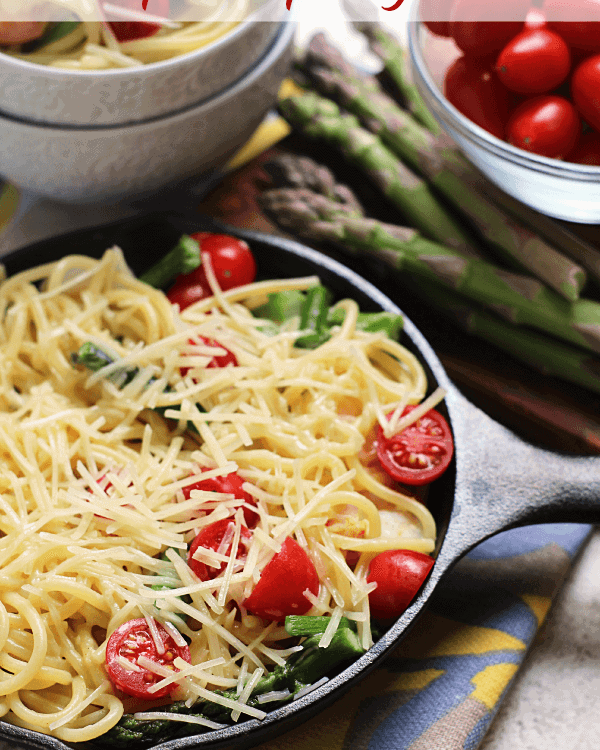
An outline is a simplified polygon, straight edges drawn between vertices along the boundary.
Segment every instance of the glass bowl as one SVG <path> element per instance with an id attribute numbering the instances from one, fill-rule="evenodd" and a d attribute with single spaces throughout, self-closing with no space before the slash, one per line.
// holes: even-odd
<path id="1" fill-rule="evenodd" d="M 552 217 L 572 222 L 600 225 L 600 167 L 575 164 L 531 154 L 500 140 L 465 117 L 442 94 L 444 74 L 450 65 L 461 53 L 451 40 L 433 35 L 419 19 L 419 0 L 412 0 L 408 25 L 408 44 L 414 81 L 426 104 L 440 124 L 470 161 L 491 181 L 508 194 L 540 212 Z"/>

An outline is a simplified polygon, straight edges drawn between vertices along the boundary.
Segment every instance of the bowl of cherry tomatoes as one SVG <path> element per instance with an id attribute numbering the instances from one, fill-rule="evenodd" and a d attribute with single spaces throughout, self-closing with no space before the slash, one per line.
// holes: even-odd
<path id="1" fill-rule="evenodd" d="M 431 0 L 414 0 L 408 30 L 409 49 L 415 83 L 431 112 L 471 162 L 502 190 L 535 209 L 555 218 L 582 223 L 600 223 L 600 0 L 545 0 L 542 7 L 534 7 L 530 0 L 510 0 L 492 15 L 489 4 L 478 0 L 451 0 L 433 5 Z"/>

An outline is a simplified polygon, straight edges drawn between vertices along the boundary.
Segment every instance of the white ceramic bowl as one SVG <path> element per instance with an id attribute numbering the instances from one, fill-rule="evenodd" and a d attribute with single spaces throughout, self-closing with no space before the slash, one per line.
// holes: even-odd
<path id="1" fill-rule="evenodd" d="M 444 73 L 460 52 L 450 40 L 434 37 L 419 20 L 417 0 L 413 0 L 408 27 L 408 42 L 415 83 L 427 105 L 441 125 L 472 163 L 500 188 L 523 203 L 549 216 L 573 222 L 600 224 L 600 167 L 575 164 L 536 155 L 515 147 L 495 137 L 469 120 L 447 101 L 442 92 Z"/>
<path id="2" fill-rule="evenodd" d="M 29 123 L 6 117 L 0 117 L 0 174 L 23 189 L 61 201 L 76 203 L 128 200 L 155 193 L 168 186 L 222 165 L 249 137 L 275 102 L 280 85 L 289 71 L 296 23 L 282 23 L 274 43 L 259 62 L 235 84 L 219 94 L 181 113 L 144 123 L 125 126 L 97 128 L 60 128 Z"/>
<path id="3" fill-rule="evenodd" d="M 276 0 L 252 0 L 261 8 L 232 31 L 206 47 L 164 61 L 135 68 L 75 72 L 26 62 L 0 53 L 0 113 L 39 123 L 62 125 L 104 126 L 140 122 L 181 111 L 218 93 L 236 81 L 261 58 L 276 36 L 285 7 L 282 1 L 275 4 Z"/>

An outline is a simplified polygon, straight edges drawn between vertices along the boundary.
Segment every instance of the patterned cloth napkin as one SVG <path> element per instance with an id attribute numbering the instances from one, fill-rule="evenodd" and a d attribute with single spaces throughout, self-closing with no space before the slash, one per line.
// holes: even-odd
<path id="1" fill-rule="evenodd" d="M 378 668 L 325 711 L 297 729 L 260 746 L 260 750 L 476 750 L 527 653 L 575 556 L 582 548 L 592 529 L 587 525 L 563 524 L 527 527 L 502 533 L 477 547 L 444 577 L 428 609 L 396 651 Z M 268 120 L 229 165 L 230 169 L 244 164 L 285 136 L 288 130 L 276 119 Z M 19 192 L 11 185 L 0 186 L 0 235 L 16 218 L 19 222 L 32 205 L 30 196 L 20 203 Z M 9 750 L 9 746 L 0 740 L 0 750 Z M 67 221 L 63 232 L 76 227 Z"/>

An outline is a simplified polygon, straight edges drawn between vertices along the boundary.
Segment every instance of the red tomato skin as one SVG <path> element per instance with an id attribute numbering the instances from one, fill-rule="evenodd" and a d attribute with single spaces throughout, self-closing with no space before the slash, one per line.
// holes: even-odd
<path id="1" fill-rule="evenodd" d="M 587 58 L 576 67 L 571 80 L 571 92 L 574 103 L 584 120 L 596 130 L 600 130 L 600 55 L 595 55 Z"/>
<path id="2" fill-rule="evenodd" d="M 201 252 L 209 254 L 213 272 L 221 289 L 226 290 L 251 283 L 256 279 L 256 262 L 247 243 L 237 238 L 228 235 L 200 232 L 189 235 L 199 243 Z M 193 277 L 203 266 L 184 277 L 186 278 Z"/>
<path id="3" fill-rule="evenodd" d="M 115 21 L 110 20 L 111 16 L 108 14 L 109 24 L 117 40 L 121 43 L 149 37 L 154 35 L 160 30 L 161 26 L 153 23 L 138 21 L 123 21 L 119 20 Z M 137 0 L 128 0 L 127 4 L 122 1 L 118 4 L 122 7 L 127 6 L 136 11 L 140 11 L 145 10 L 149 13 L 163 17 L 169 17 L 169 0 L 147 0 L 142 9 L 142 4 Z"/>
<path id="4" fill-rule="evenodd" d="M 537 29 L 527 29 L 521 32 L 509 42 L 499 54 L 495 68 L 501 82 L 513 92 L 521 94 L 540 94 L 549 92 L 565 81 L 570 71 L 571 59 L 569 48 L 558 34 L 548 29 L 539 28 Z"/>
<path id="5" fill-rule="evenodd" d="M 498 12 L 498 20 L 493 20 L 493 12 L 490 4 L 479 0 L 456 0 L 451 10 L 449 20 L 450 32 L 455 43 L 465 54 L 475 57 L 487 56 L 500 50 L 516 35 L 521 31 L 529 8 L 529 0 L 513 0 L 509 3 L 504 2 L 502 10 Z"/>
<path id="6" fill-rule="evenodd" d="M 467 118 L 501 140 L 505 138 L 505 127 L 509 117 L 512 104 L 512 95 L 500 82 L 490 62 L 470 59 L 464 56 L 454 61 L 446 73 L 444 83 L 444 93 L 449 102 Z"/>
<path id="7" fill-rule="evenodd" d="M 201 581 L 212 580 L 225 570 L 227 564 L 223 562 L 219 568 L 212 567 L 201 561 L 193 558 L 194 553 L 201 547 L 214 551 L 218 549 L 227 531 L 230 524 L 234 523 L 233 518 L 226 518 L 204 527 L 193 540 L 188 550 L 188 564 L 191 569 Z M 250 531 L 242 525 L 238 550 L 237 559 L 242 559 L 246 547 L 252 536 Z M 230 544 L 224 554 L 230 554 L 232 548 Z"/>
<path id="8" fill-rule="evenodd" d="M 189 283 L 185 281 L 186 276 L 180 276 L 169 290 L 166 295 L 171 304 L 178 304 L 180 309 L 183 310 L 195 303 L 213 295 L 206 278 Z"/>
<path id="9" fill-rule="evenodd" d="M 569 162 L 592 166 L 600 166 L 600 134 L 594 131 L 590 131 L 582 134 L 576 148 L 569 156 Z"/>
<path id="10" fill-rule="evenodd" d="M 547 18 L 549 26 L 562 36 L 566 43 L 575 48 L 588 51 L 600 51 L 600 0 L 546 0 L 543 7 L 543 11 Z"/>
<path id="11" fill-rule="evenodd" d="M 387 620 L 399 617 L 411 603 L 434 564 L 434 560 L 428 555 L 410 550 L 388 550 L 376 556 L 371 562 L 367 579 L 367 583 L 377 583 L 377 588 L 369 594 L 369 602 L 371 614 L 377 620 Z"/>
<path id="12" fill-rule="evenodd" d="M 201 344 L 211 347 L 218 347 L 225 350 L 225 354 L 213 356 L 206 366 L 206 369 L 213 368 L 221 368 L 229 366 L 238 366 L 238 361 L 234 354 L 215 339 L 200 335 L 193 339 L 189 339 L 188 342 L 191 346 Z M 191 368 L 185 367 L 181 367 L 180 372 L 182 377 L 185 377 Z"/>
<path id="13" fill-rule="evenodd" d="M 454 451 L 452 435 L 448 424 L 442 415 L 432 408 L 418 420 L 400 433 L 389 438 L 385 437 L 379 424 L 377 430 L 377 455 L 382 466 L 392 479 L 411 486 L 422 486 L 433 481 L 443 474 L 449 465 Z M 426 453 L 435 459 L 429 467 L 409 466 L 401 462 L 406 453 Z M 403 416 L 411 412 L 416 406 L 411 405 L 404 408 Z"/>
<path id="14" fill-rule="evenodd" d="M 525 101 L 514 110 L 507 126 L 507 135 L 509 143 L 526 151 L 550 158 L 561 159 L 567 158 L 576 146 L 581 130 L 581 122 L 576 110 L 568 100 L 555 95 L 541 95 Z"/>
<path id="15" fill-rule="evenodd" d="M 170 665 L 177 656 L 191 663 L 189 648 L 177 646 L 172 638 L 160 624 L 156 623 L 157 629 L 166 650 L 164 654 L 159 654 L 145 618 L 139 618 L 124 623 L 111 634 L 106 647 L 106 667 L 110 680 L 119 690 L 135 697 L 150 700 L 166 697 L 178 687 L 175 683 L 152 693 L 148 689 L 156 682 L 161 680 L 161 676 L 154 676 L 150 679 L 151 673 L 143 667 L 141 672 L 127 670 L 119 664 L 118 657 L 122 656 L 137 663 L 137 657 L 144 655 L 162 665 Z"/>
<path id="16" fill-rule="evenodd" d="M 240 499 L 244 502 L 252 506 L 256 506 L 256 502 L 252 496 L 243 489 L 244 480 L 235 472 L 223 476 L 215 477 L 204 479 L 183 488 L 183 494 L 186 500 L 190 499 L 192 490 L 202 490 L 229 494 L 233 494 L 235 498 Z M 248 528 L 254 528 L 258 523 L 260 517 L 257 513 L 247 508 L 242 508 L 244 520 Z"/>
<path id="17" fill-rule="evenodd" d="M 419 5 L 419 15 L 426 27 L 433 33 L 439 36 L 446 37 L 450 37 L 449 13 L 451 8 L 451 3 L 447 1 L 443 2 L 440 0 L 420 0 Z"/>
<path id="18" fill-rule="evenodd" d="M 245 599 L 243 605 L 250 612 L 267 620 L 281 621 L 288 615 L 303 615 L 313 606 L 303 593 L 307 588 L 316 596 L 319 590 L 319 579 L 315 568 L 306 551 L 291 537 L 286 537 L 281 548 L 266 565 L 250 596 Z"/>

